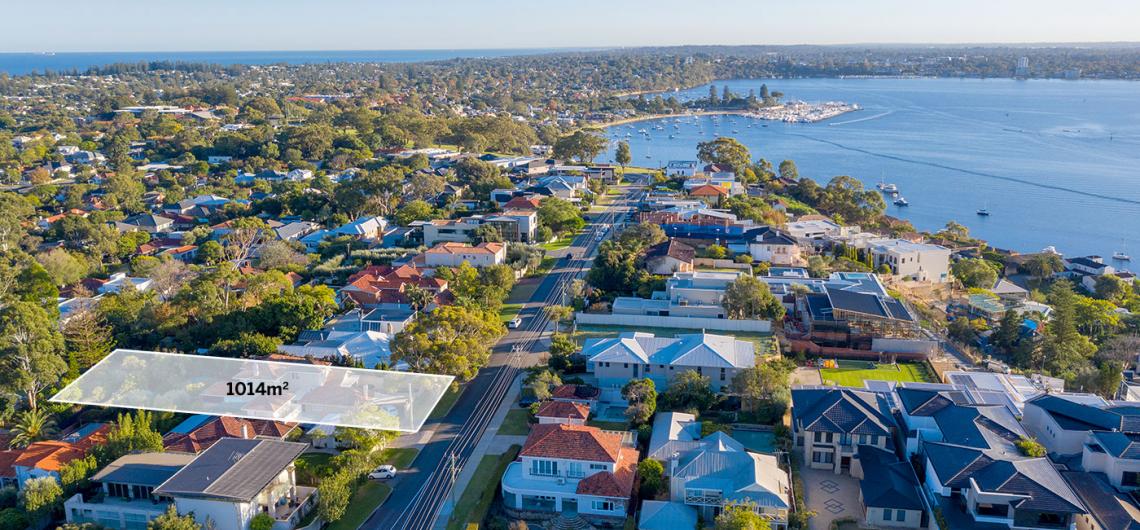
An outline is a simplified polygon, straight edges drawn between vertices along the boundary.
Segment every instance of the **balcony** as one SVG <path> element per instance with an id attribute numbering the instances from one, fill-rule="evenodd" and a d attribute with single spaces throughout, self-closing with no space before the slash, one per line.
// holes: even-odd
<path id="1" fill-rule="evenodd" d="M 283 498 L 271 508 L 262 504 L 261 511 L 271 514 L 278 523 L 275 527 L 294 528 L 311 510 L 315 505 L 317 497 L 317 489 L 312 487 L 294 486 L 289 496 Z"/>
<path id="2" fill-rule="evenodd" d="M 717 506 L 722 506 L 724 502 L 723 496 L 719 494 L 690 494 L 686 492 L 684 503 L 690 505 Z"/>

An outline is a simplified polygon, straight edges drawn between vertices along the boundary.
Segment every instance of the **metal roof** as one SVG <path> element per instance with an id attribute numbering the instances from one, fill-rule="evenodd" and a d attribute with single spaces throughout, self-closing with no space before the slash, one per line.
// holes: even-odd
<path id="1" fill-rule="evenodd" d="M 156 489 L 155 493 L 171 496 L 220 498 L 238 500 L 247 502 L 254 498 L 305 450 L 306 444 L 265 439 L 250 439 L 224 438 L 217 442 Z"/>

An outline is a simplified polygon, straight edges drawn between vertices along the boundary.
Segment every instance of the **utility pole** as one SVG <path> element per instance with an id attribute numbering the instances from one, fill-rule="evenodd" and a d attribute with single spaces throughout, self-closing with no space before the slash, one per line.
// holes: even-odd
<path id="1" fill-rule="evenodd" d="M 457 456 L 455 452 L 451 452 L 449 460 L 450 464 L 451 500 L 453 509 L 453 512 L 457 506 L 455 487 L 459 470 L 457 462 Z"/>

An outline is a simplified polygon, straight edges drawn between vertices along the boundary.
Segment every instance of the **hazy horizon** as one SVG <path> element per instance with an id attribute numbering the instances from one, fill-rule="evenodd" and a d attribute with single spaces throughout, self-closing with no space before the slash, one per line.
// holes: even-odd
<path id="1" fill-rule="evenodd" d="M 123 0 L 113 3 L 61 0 L 53 4 L 51 12 L 68 16 L 45 15 L 42 5 L 19 3 L 5 8 L 6 16 L 0 24 L 0 49 L 8 53 L 296 51 L 594 49 L 713 45 L 1008 45 L 1133 43 L 1137 38 L 1134 21 L 1140 19 L 1140 3 L 1121 0 L 1091 0 L 1078 4 L 1061 0 L 964 0 L 916 5 L 907 0 L 865 0 L 859 3 L 836 0 L 808 0 L 794 3 L 759 0 L 720 0 L 701 2 L 674 0 L 581 0 L 573 5 L 539 0 L 501 0 L 494 3 L 437 0 L 422 4 L 328 0 L 319 4 L 297 0 L 200 0 L 192 5 L 138 0 Z"/>

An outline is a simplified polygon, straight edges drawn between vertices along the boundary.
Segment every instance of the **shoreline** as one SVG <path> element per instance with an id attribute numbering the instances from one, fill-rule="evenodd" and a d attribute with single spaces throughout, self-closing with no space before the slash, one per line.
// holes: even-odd
<path id="1" fill-rule="evenodd" d="M 817 123 L 858 111 L 863 110 L 859 104 L 830 102 L 815 104 L 788 104 L 752 110 L 704 110 L 667 114 L 652 114 L 625 118 L 597 123 L 591 123 L 590 126 L 604 129 L 638 122 L 674 118 L 720 115 L 742 116 L 758 120 L 791 123 Z"/>

